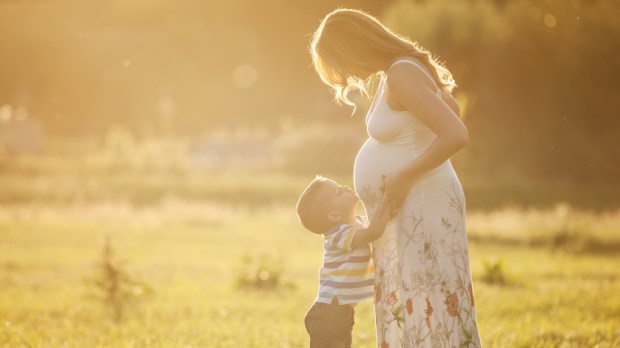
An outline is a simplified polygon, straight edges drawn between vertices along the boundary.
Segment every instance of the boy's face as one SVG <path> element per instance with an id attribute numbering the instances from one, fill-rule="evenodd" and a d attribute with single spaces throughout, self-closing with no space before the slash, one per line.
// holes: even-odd
<path id="1" fill-rule="evenodd" d="M 327 210 L 335 212 L 339 214 L 344 218 L 354 215 L 356 205 L 359 200 L 358 196 L 355 193 L 349 186 L 341 185 L 332 180 L 328 179 L 323 184 L 321 190 Z"/>

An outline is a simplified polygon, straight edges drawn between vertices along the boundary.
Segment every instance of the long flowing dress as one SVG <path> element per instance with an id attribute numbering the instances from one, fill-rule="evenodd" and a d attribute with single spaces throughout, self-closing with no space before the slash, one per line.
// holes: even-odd
<path id="1" fill-rule="evenodd" d="M 375 265 L 375 309 L 377 336 L 377 346 L 382 348 L 421 347 L 481 347 L 476 319 L 465 222 L 465 197 L 460 183 L 451 163 L 447 160 L 415 181 L 397 216 L 389 223 L 383 236 L 373 243 L 373 257 Z M 366 120 L 369 137 L 357 155 L 354 168 L 354 185 L 369 217 L 376 208 L 382 195 L 380 189 L 382 176 L 396 173 L 418 156 L 431 144 L 436 135 L 410 112 L 391 110 L 384 97 L 385 77 L 382 77 L 372 106 L 367 115 Z M 400 60 L 393 64 L 407 63 L 415 65 L 434 81 L 421 65 L 409 60 Z M 442 92 L 435 85 L 438 95 Z"/>

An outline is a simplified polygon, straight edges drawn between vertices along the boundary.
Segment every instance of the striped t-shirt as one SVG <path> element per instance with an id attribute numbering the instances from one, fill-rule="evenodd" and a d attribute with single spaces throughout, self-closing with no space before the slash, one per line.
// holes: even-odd
<path id="1" fill-rule="evenodd" d="M 374 297 L 374 266 L 371 260 L 370 244 L 365 245 L 352 249 L 351 243 L 356 232 L 364 227 L 362 218 L 358 217 L 358 224 L 343 224 L 334 227 L 324 233 L 324 257 L 323 264 L 319 272 L 319 294 L 315 302 L 330 304 L 336 297 L 339 304 L 354 304 Z"/>

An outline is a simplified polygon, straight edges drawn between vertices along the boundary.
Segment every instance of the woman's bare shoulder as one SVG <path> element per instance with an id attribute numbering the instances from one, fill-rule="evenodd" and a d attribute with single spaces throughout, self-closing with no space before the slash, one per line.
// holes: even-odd
<path id="1" fill-rule="evenodd" d="M 425 66 L 420 60 L 413 57 L 400 57 L 391 65 L 386 74 L 386 82 L 388 89 L 397 90 L 406 89 L 404 90 L 414 91 L 418 89 L 429 89 L 432 91 L 436 91 L 437 89 L 436 85 L 429 72 L 427 71 Z"/>

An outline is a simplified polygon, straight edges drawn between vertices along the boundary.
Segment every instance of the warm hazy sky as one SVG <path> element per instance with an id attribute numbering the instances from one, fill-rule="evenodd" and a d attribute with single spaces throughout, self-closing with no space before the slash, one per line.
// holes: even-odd
<path id="1" fill-rule="evenodd" d="M 0 3 L 0 45 L 4 48 L 0 60 L 0 103 L 25 106 L 33 117 L 48 120 L 64 129 L 98 128 L 115 119 L 142 125 L 153 121 L 168 124 L 170 118 L 177 120 L 176 127 L 187 129 L 210 122 L 261 122 L 299 114 L 308 117 L 348 111 L 332 106 L 330 95 L 314 75 L 306 49 L 309 37 L 323 15 L 336 6 L 347 2 L 228 1 L 224 2 L 155 0 L 143 1 L 99 1 L 56 0 L 52 1 L 4 1 Z M 363 2 L 348 1 L 349 6 Z"/>

